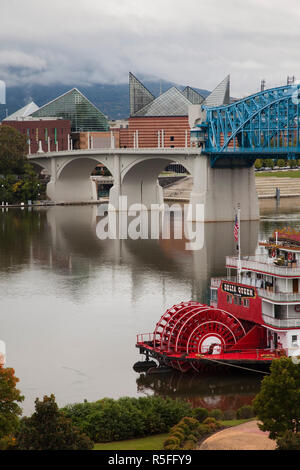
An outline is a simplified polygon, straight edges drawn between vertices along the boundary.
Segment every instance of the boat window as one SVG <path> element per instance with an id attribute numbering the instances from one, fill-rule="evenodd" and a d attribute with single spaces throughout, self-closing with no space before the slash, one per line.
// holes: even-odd
<path id="1" fill-rule="evenodd" d="M 227 295 L 227 302 L 228 304 L 232 304 L 232 296 L 231 295 Z"/>
<path id="2" fill-rule="evenodd" d="M 297 335 L 293 335 L 292 338 L 292 342 L 294 342 L 292 343 L 297 342 L 297 337 L 298 339 Z"/>
<path id="3" fill-rule="evenodd" d="M 250 300 L 248 299 L 243 299 L 243 303 L 244 307 L 249 308 L 250 306 Z"/>
<path id="4" fill-rule="evenodd" d="M 240 305 L 242 304 L 242 300 L 241 297 L 237 296 L 234 296 L 234 304 L 236 305 Z"/>

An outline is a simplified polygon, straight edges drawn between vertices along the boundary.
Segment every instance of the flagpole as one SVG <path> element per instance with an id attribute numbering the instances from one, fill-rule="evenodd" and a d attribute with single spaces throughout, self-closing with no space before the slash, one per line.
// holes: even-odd
<path id="1" fill-rule="evenodd" d="M 241 282 L 241 274 L 242 270 L 241 261 L 241 231 L 240 210 L 240 203 L 238 203 L 237 208 L 238 226 L 238 281 Z"/>

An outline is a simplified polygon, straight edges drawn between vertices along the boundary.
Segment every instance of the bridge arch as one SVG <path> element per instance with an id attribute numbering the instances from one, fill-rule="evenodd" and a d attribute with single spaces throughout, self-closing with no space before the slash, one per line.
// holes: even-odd
<path id="1" fill-rule="evenodd" d="M 105 158 L 100 158 L 96 156 L 80 156 L 63 162 L 56 170 L 56 175 L 52 174 L 50 184 L 48 182 L 47 193 L 50 198 L 55 201 L 89 202 L 98 200 L 96 183 L 92 181 L 91 176 L 92 172 L 98 164 L 103 164 L 113 176 L 113 170 L 110 164 L 107 165 Z"/>
<path id="2" fill-rule="evenodd" d="M 49 175 L 51 172 L 51 171 L 50 167 L 49 162 L 42 162 L 38 160 L 38 161 L 31 159 L 28 163 L 32 165 L 36 171 L 38 168 L 40 171 L 45 170 Z"/>
<path id="3" fill-rule="evenodd" d="M 163 190 L 158 181 L 159 174 L 171 163 L 178 162 L 187 169 L 190 174 L 193 174 L 192 164 L 182 159 L 175 159 L 169 156 L 158 156 L 155 158 L 138 158 L 124 166 L 121 171 L 121 191 L 123 196 L 127 196 L 128 205 L 135 204 L 135 203 L 142 204 L 148 208 L 153 204 L 163 204 Z"/>
<path id="4" fill-rule="evenodd" d="M 206 107 L 207 141 L 205 151 L 219 158 L 228 154 L 244 157 L 252 155 L 255 159 L 260 154 L 266 158 L 275 158 L 281 155 L 292 153 L 296 154 L 300 153 L 299 136 L 299 116 L 300 112 L 299 99 L 299 85 L 289 85 L 260 92 L 238 101 L 230 105 L 213 108 Z"/>
<path id="5" fill-rule="evenodd" d="M 68 160 L 62 163 L 57 172 L 56 176 L 57 180 L 69 174 L 67 173 L 72 173 L 76 168 L 81 167 L 84 174 L 88 173 L 91 168 L 90 174 L 97 164 L 102 164 L 107 168 L 113 176 L 113 168 L 110 162 L 106 161 L 104 156 L 99 157 L 95 155 L 90 156 L 85 155 L 78 157 L 78 156 Z"/>

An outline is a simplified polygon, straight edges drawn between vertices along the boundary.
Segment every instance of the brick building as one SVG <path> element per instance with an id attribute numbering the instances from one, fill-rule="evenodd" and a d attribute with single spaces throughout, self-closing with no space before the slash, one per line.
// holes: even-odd
<path id="1" fill-rule="evenodd" d="M 2 122 L 2 125 L 10 126 L 16 129 L 23 134 L 27 135 L 28 139 L 28 151 L 32 154 L 36 153 L 39 149 L 39 142 L 41 142 L 41 147 L 44 152 L 60 150 L 68 150 L 69 146 L 68 139 L 70 138 L 71 128 L 70 120 L 51 118 L 37 118 L 26 117 L 15 120 L 6 120 Z"/>
<path id="2" fill-rule="evenodd" d="M 230 77 L 228 76 L 220 83 L 210 95 L 206 98 L 189 86 L 182 91 L 175 87 L 171 88 L 156 98 L 131 72 L 129 78 L 130 106 L 130 116 L 127 129 L 120 129 L 120 148 L 126 148 L 135 147 L 144 148 L 167 147 L 171 148 L 190 147 L 190 139 L 189 110 L 191 105 L 201 105 L 218 106 L 230 103 Z"/>

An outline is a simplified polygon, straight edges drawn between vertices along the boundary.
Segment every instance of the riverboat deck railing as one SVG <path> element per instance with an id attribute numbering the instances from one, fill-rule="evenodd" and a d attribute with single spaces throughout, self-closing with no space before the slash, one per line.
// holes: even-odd
<path id="1" fill-rule="evenodd" d="M 265 289 L 258 289 L 258 294 L 259 292 L 260 297 L 264 298 L 278 302 L 299 302 L 300 304 L 300 293 L 296 293 L 288 292 L 289 293 L 283 292 L 277 292 L 270 289 L 269 290 Z"/>
<path id="2" fill-rule="evenodd" d="M 277 319 L 268 315 L 264 314 L 262 316 L 265 323 L 265 324 L 276 327 L 281 328 L 300 328 L 300 318 L 298 319 L 292 318 L 294 319 Z"/>
<path id="3" fill-rule="evenodd" d="M 138 334 L 137 337 L 137 344 L 142 344 L 153 343 L 155 335 L 153 334 L 155 333 L 147 333 L 145 334 Z"/>
<path id="4" fill-rule="evenodd" d="M 295 276 L 300 276 L 300 267 L 298 264 L 292 263 L 286 266 L 276 266 L 271 258 L 264 256 L 256 255 L 258 256 L 253 256 L 243 257 L 241 261 L 242 270 L 247 270 L 251 271 L 264 272 L 271 274 L 290 277 Z M 228 268 L 232 267 L 238 269 L 238 257 L 226 257 L 226 267 Z"/>

